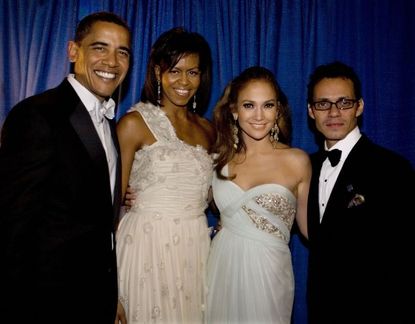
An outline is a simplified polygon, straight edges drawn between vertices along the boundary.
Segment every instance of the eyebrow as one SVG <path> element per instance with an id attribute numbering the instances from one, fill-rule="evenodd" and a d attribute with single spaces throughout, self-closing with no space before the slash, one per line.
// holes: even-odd
<path id="1" fill-rule="evenodd" d="M 120 47 L 119 48 L 119 49 L 127 51 L 131 56 L 131 49 L 127 47 L 122 46 Z"/>
<path id="2" fill-rule="evenodd" d="M 331 99 L 326 97 L 321 97 L 319 98 L 314 98 L 314 100 L 323 101 L 331 101 Z M 349 96 L 340 96 L 342 97 L 337 97 L 337 99 L 333 99 L 333 100 L 338 101 L 344 99 L 353 99 Z"/>
<path id="3" fill-rule="evenodd" d="M 184 69 L 176 65 L 172 67 L 169 70 L 177 69 L 183 71 L 199 70 L 199 71 L 201 70 L 199 66 L 199 65 L 192 67 Z"/>
<path id="4" fill-rule="evenodd" d="M 92 47 L 93 46 L 99 45 L 104 46 L 109 46 L 109 44 L 104 42 L 99 41 L 95 41 L 97 42 L 94 42 L 88 45 Z M 127 51 L 130 55 L 131 53 L 131 49 L 127 47 L 123 46 L 122 46 L 120 47 L 119 48 L 119 49 Z"/>
<path id="5" fill-rule="evenodd" d="M 275 103 L 279 100 L 277 99 L 267 99 L 269 100 L 265 100 L 263 103 L 267 104 L 270 103 Z M 249 103 L 257 103 L 257 101 L 250 99 L 242 99 L 243 104 L 244 103 L 248 102 Z"/>
<path id="6" fill-rule="evenodd" d="M 108 46 L 108 43 L 98 41 L 94 42 L 88 45 L 91 46 L 101 45 L 104 46 Z"/>

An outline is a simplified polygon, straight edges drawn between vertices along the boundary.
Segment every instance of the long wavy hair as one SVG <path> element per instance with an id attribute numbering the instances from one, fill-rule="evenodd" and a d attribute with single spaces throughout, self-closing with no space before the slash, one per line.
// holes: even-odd
<path id="1" fill-rule="evenodd" d="M 233 114 L 240 93 L 248 83 L 254 80 L 262 80 L 268 82 L 275 90 L 279 102 L 278 111 L 279 115 L 277 120 L 277 124 L 280 130 L 279 135 L 279 141 L 290 146 L 291 138 L 291 116 L 287 97 L 281 89 L 273 73 L 269 70 L 260 66 L 254 66 L 246 69 L 229 83 L 226 87 L 221 97 L 214 108 L 213 117 L 213 122 L 216 128 L 217 134 L 216 141 L 212 150 L 216 154 L 215 159 L 215 171 L 219 179 L 232 179 L 236 176 L 225 177 L 221 172 L 224 166 L 234 158 L 235 154 L 246 151 L 246 145 L 241 135 L 241 131 L 238 132 L 239 142 L 236 149 L 234 148 L 233 131 L 234 124 L 240 130 L 239 123 L 234 121 Z"/>

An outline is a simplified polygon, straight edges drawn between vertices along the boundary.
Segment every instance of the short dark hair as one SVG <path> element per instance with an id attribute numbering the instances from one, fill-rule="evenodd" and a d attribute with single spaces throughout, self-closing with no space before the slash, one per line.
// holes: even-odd
<path id="1" fill-rule="evenodd" d="M 314 88 L 322 79 L 327 78 L 340 78 L 352 80 L 354 93 L 356 99 L 361 99 L 362 97 L 361 82 L 359 78 L 353 69 L 353 68 L 339 61 L 335 61 L 330 63 L 323 65 L 318 66 L 312 73 L 309 78 L 309 81 L 307 87 L 307 100 L 310 105 L 313 101 Z"/>
<path id="2" fill-rule="evenodd" d="M 145 82 L 141 94 L 141 101 L 146 102 L 148 101 L 154 105 L 158 105 L 157 100 L 157 78 L 155 74 L 155 67 L 160 65 L 160 72 L 162 73 L 173 68 L 183 56 L 191 54 L 197 54 L 199 58 L 199 67 L 201 74 L 201 80 L 200 85 L 196 93 L 198 114 L 202 114 L 209 102 L 211 87 L 211 71 L 212 61 L 210 48 L 206 40 L 199 34 L 195 32 L 190 32 L 182 27 L 175 27 L 161 34 L 152 47 L 147 67 Z M 191 99 L 188 104 L 188 109 L 193 111 Z"/>
<path id="3" fill-rule="evenodd" d="M 111 12 L 107 12 L 104 11 L 100 12 L 96 12 L 84 17 L 79 23 L 76 29 L 74 42 L 79 43 L 89 34 L 90 30 L 95 23 L 100 21 L 113 23 L 125 28 L 128 32 L 130 36 L 130 42 L 131 40 L 131 31 L 129 27 L 125 21 L 121 17 Z"/>

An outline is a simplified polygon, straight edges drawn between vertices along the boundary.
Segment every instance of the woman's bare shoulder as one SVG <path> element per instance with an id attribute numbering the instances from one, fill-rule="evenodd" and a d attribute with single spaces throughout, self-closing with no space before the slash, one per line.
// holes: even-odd
<path id="1" fill-rule="evenodd" d="M 120 118 L 117 124 L 117 134 L 121 144 L 124 140 L 125 141 L 133 142 L 136 147 L 141 147 L 145 144 L 150 144 L 154 142 L 154 138 L 151 132 L 147 126 L 142 116 L 139 112 L 135 111 L 129 111 L 124 115 Z"/>
<path id="2" fill-rule="evenodd" d="M 197 119 L 197 121 L 199 125 L 205 134 L 208 138 L 211 144 L 212 144 L 215 142 L 216 138 L 216 133 L 215 128 L 212 122 L 206 118 L 198 116 Z"/>
<path id="3" fill-rule="evenodd" d="M 117 126 L 126 127 L 130 127 L 141 126 L 144 122 L 145 124 L 143 117 L 138 111 L 134 110 L 133 111 L 129 111 L 124 114 L 119 120 L 117 124 Z"/>
<path id="4" fill-rule="evenodd" d="M 302 166 L 306 166 L 310 165 L 310 161 L 309 154 L 305 151 L 299 148 L 293 147 L 292 147 L 285 145 L 285 149 L 283 150 L 282 151 L 285 157 L 289 162 L 291 164 L 295 164 L 296 167 Z"/>

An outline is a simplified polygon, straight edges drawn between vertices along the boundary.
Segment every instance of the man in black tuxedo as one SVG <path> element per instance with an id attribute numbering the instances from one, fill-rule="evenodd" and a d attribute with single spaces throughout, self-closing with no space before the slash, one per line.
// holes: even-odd
<path id="1" fill-rule="evenodd" d="M 112 13 L 102 12 L 86 16 L 78 25 L 74 41 L 68 42 L 68 56 L 74 67 L 74 74 L 70 74 L 58 87 L 23 100 L 11 110 L 3 126 L 1 136 L 0 159 L 0 257 L 1 263 L 0 288 L 2 299 L 0 310 L 1 323 L 81 323 L 114 324 L 118 297 L 114 233 L 121 202 L 120 177 L 120 155 L 114 126 L 114 101 L 110 97 L 126 76 L 130 62 L 131 37 L 129 28 L 124 21 Z"/>
<path id="2" fill-rule="evenodd" d="M 311 155 L 313 170 L 308 203 L 309 262 L 308 287 L 309 324 L 348 324 L 413 323 L 413 315 L 409 317 L 414 273 L 411 264 L 412 248 L 410 242 L 412 231 L 413 205 L 415 176 L 410 162 L 393 152 L 377 145 L 360 132 L 357 119 L 362 115 L 364 104 L 362 97 L 360 80 L 352 68 L 340 62 L 335 62 L 320 66 L 311 74 L 308 86 L 308 114 L 314 120 L 316 128 L 324 137 L 324 147 L 330 154 L 323 151 Z"/>

